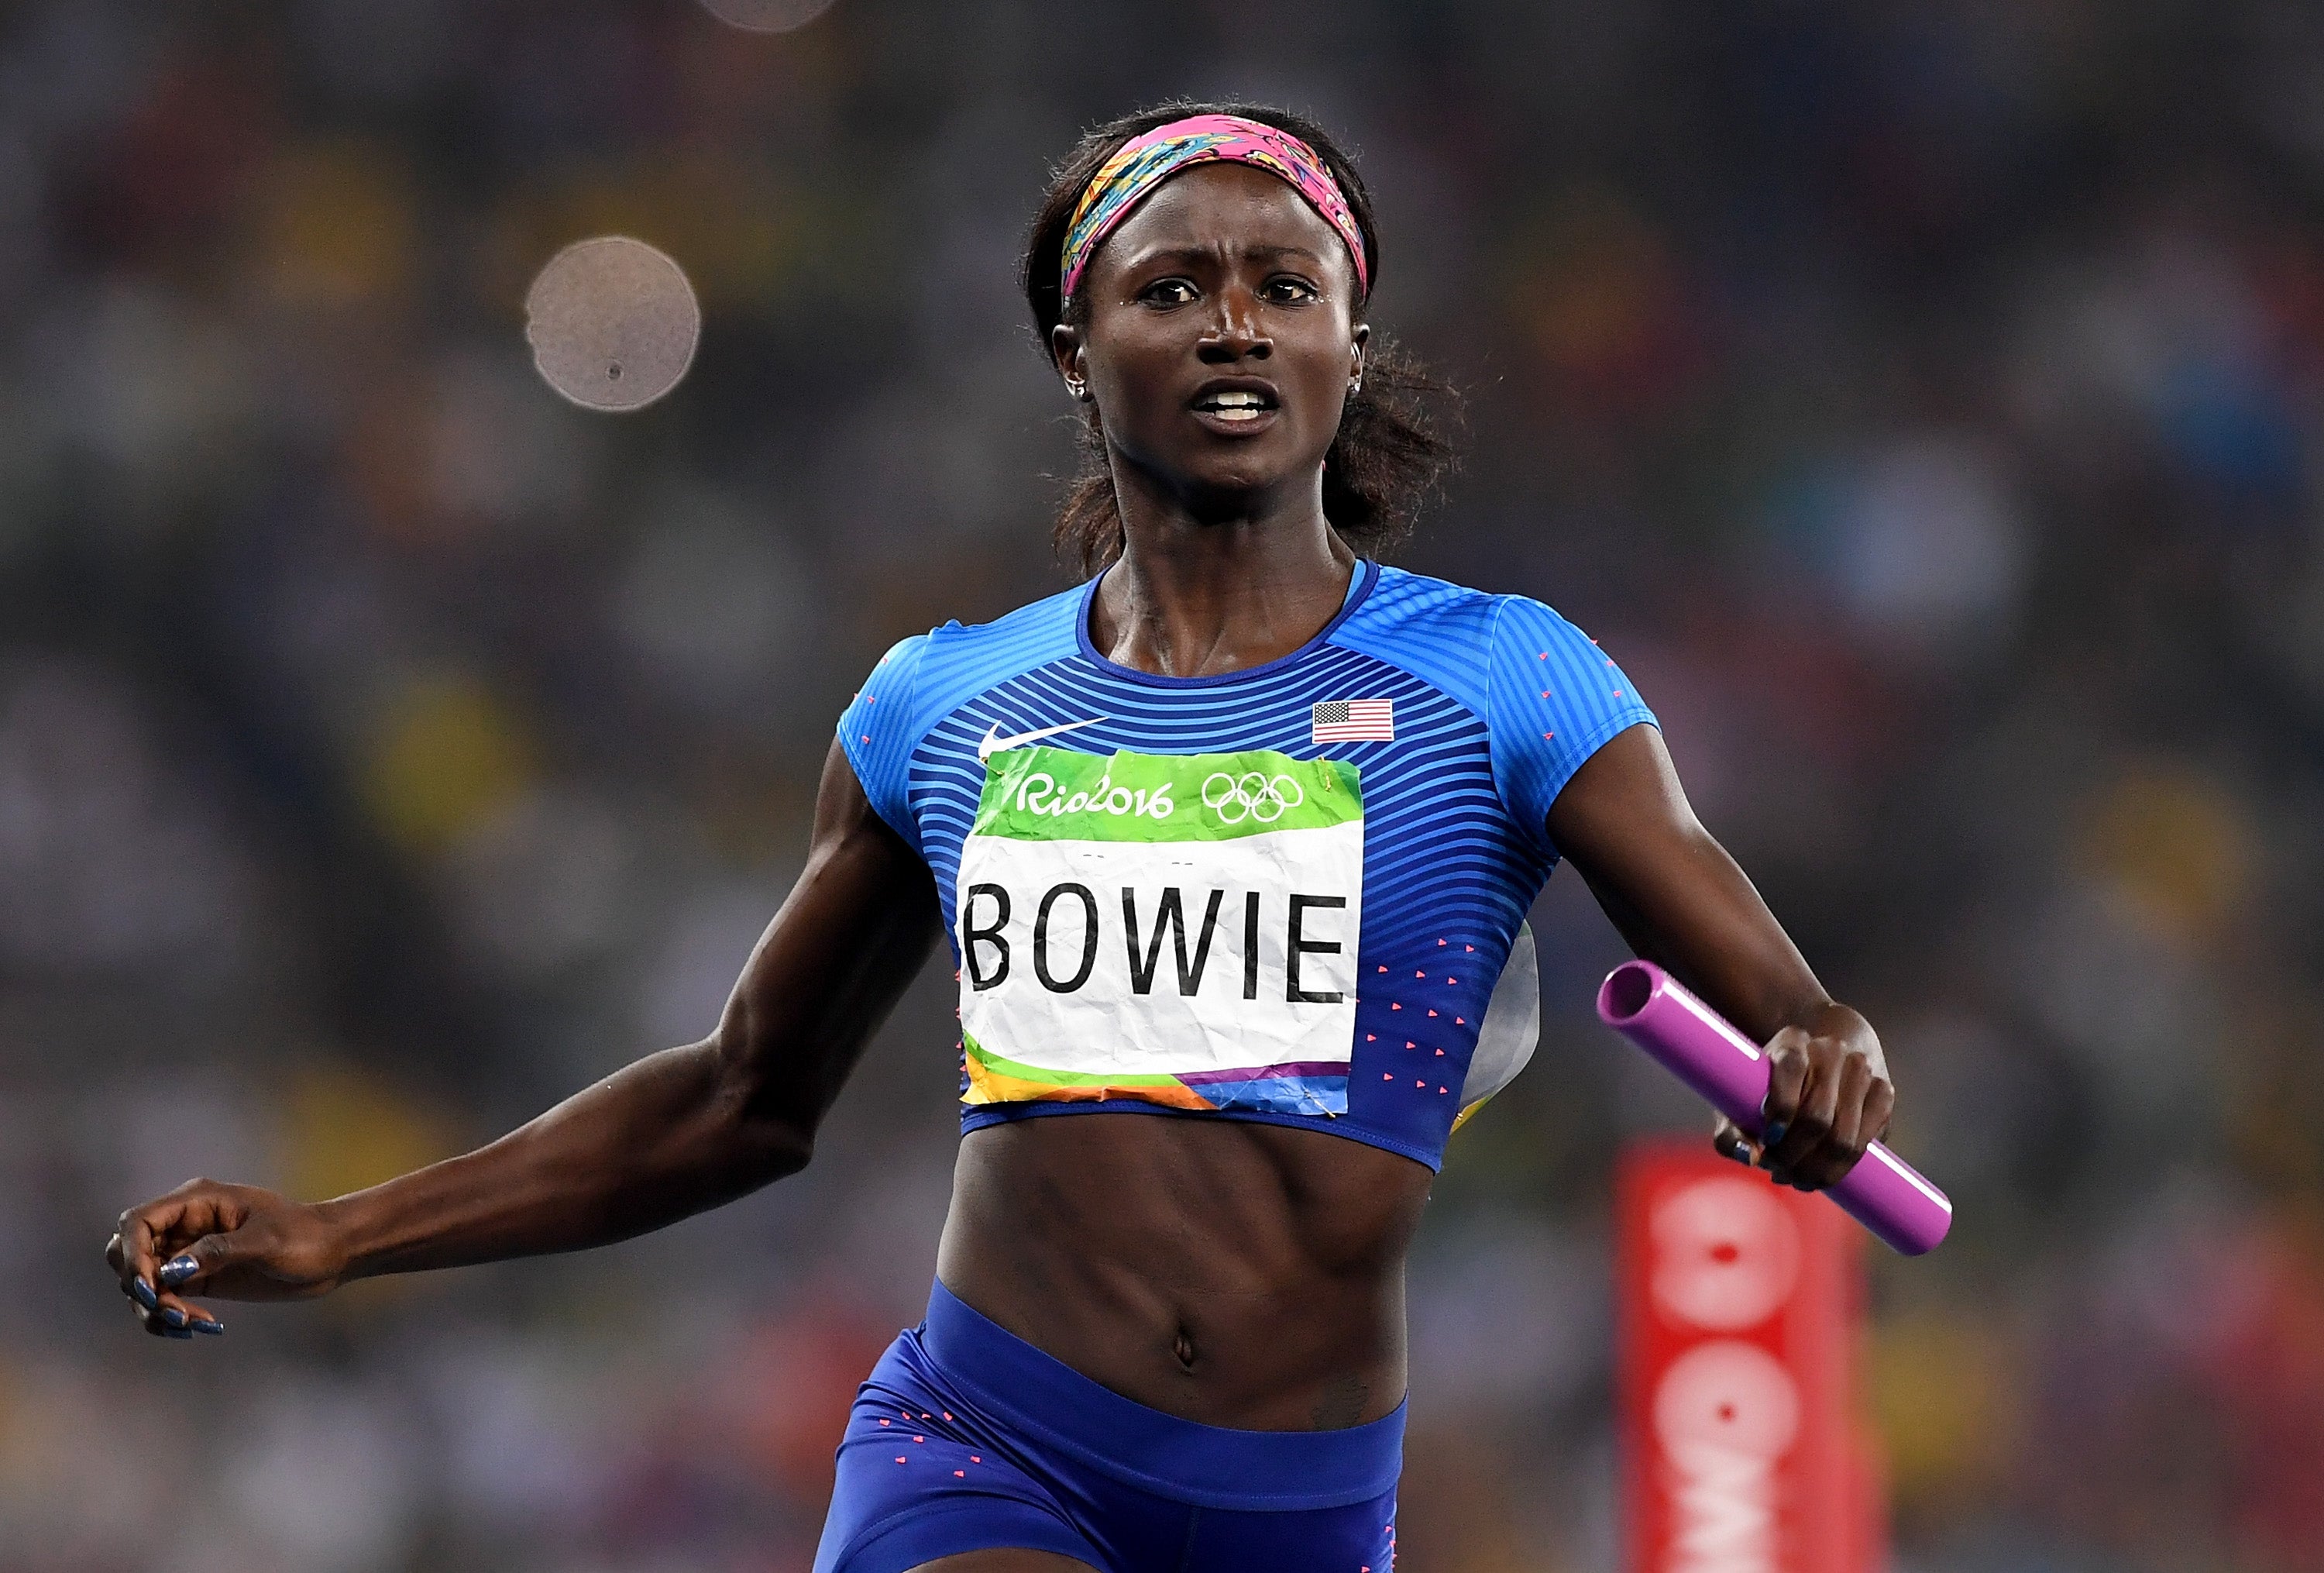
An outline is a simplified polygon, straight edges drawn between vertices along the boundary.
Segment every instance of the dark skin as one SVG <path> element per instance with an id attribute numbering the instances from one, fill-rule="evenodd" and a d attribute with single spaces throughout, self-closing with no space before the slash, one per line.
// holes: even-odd
<path id="1" fill-rule="evenodd" d="M 209 1316 L 185 1296 L 257 1300 L 311 1297 L 355 1278 L 586 1247 L 632 1236 L 747 1193 L 806 1164 L 821 1120 L 871 1036 L 936 942 L 939 910 L 927 865 L 871 809 L 843 752 L 826 756 L 807 868 L 751 958 L 715 1033 L 640 1060 L 491 1145 L 352 1196 L 313 1205 L 202 1180 L 124 1213 L 106 1255 L 147 1329 L 169 1337 Z M 1405 1389 L 1404 1262 L 1432 1177 L 1413 1160 L 1314 1131 L 1162 1115 L 1104 1114 L 996 1124 L 964 1138 L 937 1270 L 948 1288 L 998 1322 L 1120 1394 L 1206 1424 L 1261 1430 L 1344 1428 L 1391 1412 Z M 1351 263 L 1337 234 L 1281 180 L 1243 166 L 1213 163 L 1169 180 L 1103 244 L 1081 285 L 1085 317 L 1056 329 L 1052 348 L 1067 389 L 1101 409 L 1127 543 L 1093 598 L 1092 638 L 1119 663 L 1171 676 L 1231 672 L 1292 652 L 1337 614 L 1356 559 L 1322 514 L 1321 467 L 1366 347 Z M 1713 1141 L 1803 1190 L 1835 1182 L 1886 1128 L 1894 1097 L 1877 1039 L 1860 1015 L 1830 998 L 1738 866 L 1693 817 L 1655 729 L 1638 726 L 1602 746 L 1561 792 L 1545 828 L 1636 950 L 1664 964 L 1770 1050 L 1769 1147 L 1757 1152 L 1722 1121 Z M 993 1550 L 940 1559 L 941 1573 L 1034 1573 L 1081 1564 L 1036 1552 Z M 1261 415 L 1235 421 L 1198 406 L 1222 384 L 1264 393 Z"/>

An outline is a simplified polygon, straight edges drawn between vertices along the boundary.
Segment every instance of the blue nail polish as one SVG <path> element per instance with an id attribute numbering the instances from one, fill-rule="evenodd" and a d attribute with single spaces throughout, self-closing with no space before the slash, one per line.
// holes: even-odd
<path id="1" fill-rule="evenodd" d="M 1749 1148 L 1744 1145 L 1738 1144 L 1728 1152 L 1727 1156 L 1746 1166 L 1750 1166 L 1753 1162 L 1753 1156 Z"/>
<path id="2" fill-rule="evenodd" d="M 1787 1123 L 1779 1121 L 1766 1126 L 1761 1134 L 1763 1147 L 1772 1147 L 1779 1143 L 1788 1130 Z"/>
<path id="3" fill-rule="evenodd" d="M 191 1277 L 198 1271 L 198 1263 L 189 1254 L 180 1254 L 161 1267 L 155 1275 L 161 1287 L 171 1288 Z"/>
<path id="4" fill-rule="evenodd" d="M 163 1309 L 161 1313 L 164 1319 L 171 1328 L 184 1328 L 187 1325 L 189 1319 L 184 1311 L 175 1307 Z"/>
<path id="5" fill-rule="evenodd" d="M 161 1337 L 178 1340 L 191 1340 L 194 1336 L 190 1329 L 163 1328 Z"/>
<path id="6" fill-rule="evenodd" d="M 154 1290 L 142 1278 L 133 1279 L 130 1287 L 130 1293 L 138 1303 L 149 1311 L 159 1309 L 158 1298 Z"/>
<path id="7" fill-rule="evenodd" d="M 213 1319 L 197 1319 L 190 1323 L 190 1330 L 196 1332 L 212 1336 L 223 1336 L 226 1330 L 223 1323 Z"/>

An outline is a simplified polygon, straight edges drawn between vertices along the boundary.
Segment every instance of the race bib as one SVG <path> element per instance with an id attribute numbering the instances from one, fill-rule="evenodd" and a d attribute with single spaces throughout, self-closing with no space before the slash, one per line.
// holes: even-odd
<path id="1" fill-rule="evenodd" d="M 1363 827 L 1359 771 L 1337 760 L 1297 761 L 1274 751 L 1191 755 L 1090 754 L 1032 746 L 992 757 L 973 828 L 964 843 L 954 894 L 968 1103 L 1131 1098 L 1191 1109 L 1243 1108 L 1311 1115 L 1345 1114 L 1361 913 Z"/>

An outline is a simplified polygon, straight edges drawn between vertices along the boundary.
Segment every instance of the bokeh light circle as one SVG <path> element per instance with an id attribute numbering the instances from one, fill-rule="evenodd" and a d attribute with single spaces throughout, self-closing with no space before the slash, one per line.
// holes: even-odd
<path id="1" fill-rule="evenodd" d="M 830 8 L 835 0 L 701 0 L 706 8 L 721 20 L 739 28 L 753 32 L 787 32 L 805 25 Z"/>
<path id="2" fill-rule="evenodd" d="M 564 397 L 585 407 L 611 412 L 636 410 L 667 394 L 685 376 L 699 338 L 701 317 L 698 302 L 683 270 L 669 255 L 641 241 L 623 236 L 604 236 L 577 242 L 561 250 L 541 269 L 527 292 L 527 334 L 540 374 Z"/>

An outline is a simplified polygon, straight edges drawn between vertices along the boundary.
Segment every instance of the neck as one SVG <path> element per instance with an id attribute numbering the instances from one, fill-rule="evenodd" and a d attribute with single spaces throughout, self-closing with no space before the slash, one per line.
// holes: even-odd
<path id="1" fill-rule="evenodd" d="M 1096 648 L 1118 664 L 1168 677 L 1214 676 L 1259 665 L 1299 649 L 1337 615 L 1357 557 L 1323 518 L 1320 469 L 1290 496 L 1235 499 L 1199 509 L 1141 486 L 1131 466 L 1115 462 L 1115 489 L 1124 521 L 1124 554 L 1105 574 L 1094 598 L 1091 634 Z"/>

